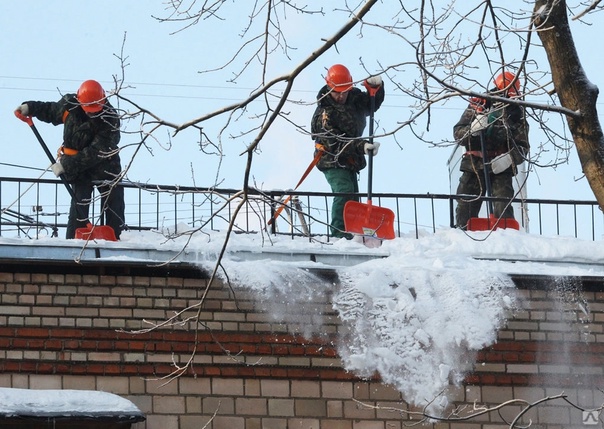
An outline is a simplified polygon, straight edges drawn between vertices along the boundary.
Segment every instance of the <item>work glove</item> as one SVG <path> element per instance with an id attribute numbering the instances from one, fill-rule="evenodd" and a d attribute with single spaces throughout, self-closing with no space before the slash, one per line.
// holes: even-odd
<path id="1" fill-rule="evenodd" d="M 485 99 L 478 97 L 473 97 L 469 99 L 470 103 L 470 106 L 478 113 L 483 112 L 486 108 L 487 102 Z"/>
<path id="2" fill-rule="evenodd" d="M 477 135 L 483 130 L 488 127 L 489 123 L 489 120 L 488 115 L 482 114 L 477 114 L 475 118 L 472 122 L 470 126 L 470 129 L 471 135 L 475 136 Z"/>
<path id="3" fill-rule="evenodd" d="M 511 166 L 513 162 L 511 154 L 509 152 L 504 154 L 499 155 L 491 161 L 491 169 L 494 174 L 498 174 L 506 170 Z"/>
<path id="4" fill-rule="evenodd" d="M 66 172 L 65 171 L 59 160 L 58 162 L 54 163 L 50 166 L 51 169 L 57 178 L 58 177 Z"/>
<path id="5" fill-rule="evenodd" d="M 20 115 L 27 116 L 29 115 L 29 106 L 25 103 L 24 103 L 20 105 L 15 109 L 15 112 L 19 113 Z"/>
<path id="6" fill-rule="evenodd" d="M 381 86 L 383 82 L 381 76 L 377 75 L 378 76 L 373 76 L 365 80 L 366 84 L 374 88 L 380 87 Z"/>
<path id="7" fill-rule="evenodd" d="M 375 156 L 379 153 L 378 152 L 380 144 L 379 142 L 376 142 L 372 143 L 365 143 L 364 146 L 364 152 L 365 154 L 369 154 L 369 151 L 372 151 L 372 155 Z"/>

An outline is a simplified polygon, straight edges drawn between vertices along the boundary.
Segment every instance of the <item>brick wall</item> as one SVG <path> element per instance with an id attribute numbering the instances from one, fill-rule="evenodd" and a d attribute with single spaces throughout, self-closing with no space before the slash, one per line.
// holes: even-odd
<path id="1" fill-rule="evenodd" d="M 217 283 L 211 286 L 201 309 L 197 305 L 206 291 L 208 277 L 194 270 L 128 269 L 71 266 L 35 267 L 2 265 L 0 275 L 0 387 L 43 389 L 79 389 L 108 391 L 130 399 L 147 415 L 147 422 L 134 425 L 136 429 L 202 428 L 225 429 L 273 429 L 296 428 L 333 429 L 401 429 L 419 418 L 404 412 L 421 412 L 406 404 L 397 391 L 380 383 L 379 378 L 364 381 L 342 369 L 334 344 L 343 329 L 329 302 L 329 294 L 316 297 L 301 308 L 283 303 L 266 303 L 248 291 Z M 452 406 L 468 405 L 493 406 L 516 399 L 501 411 L 454 423 L 433 423 L 437 428 L 505 428 L 522 409 L 522 400 L 529 403 L 564 394 L 568 400 L 586 409 L 604 404 L 603 353 L 604 296 L 598 291 L 601 281 L 562 287 L 552 280 L 517 279 L 521 306 L 509 316 L 508 326 L 499 333 L 498 343 L 480 352 L 463 386 L 451 387 Z M 528 411 L 520 421 L 541 428 L 583 427 L 583 413 L 561 398 L 551 399 Z M 148 331 L 149 326 L 168 320 L 184 308 L 168 325 Z M 193 363 L 178 378 L 171 377 L 191 359 Z M 308 335 L 314 326 L 321 326 L 321 331 Z M 198 315 L 199 324 L 189 318 Z"/>

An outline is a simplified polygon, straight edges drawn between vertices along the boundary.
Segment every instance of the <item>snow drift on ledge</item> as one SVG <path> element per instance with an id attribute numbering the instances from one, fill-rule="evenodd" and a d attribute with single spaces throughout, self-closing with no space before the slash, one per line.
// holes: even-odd
<path id="1" fill-rule="evenodd" d="M 460 230 L 444 229 L 420 237 L 406 236 L 384 242 L 381 247 L 371 249 L 355 241 L 340 240 L 332 243 L 311 242 L 307 239 L 257 234 L 232 234 L 222 265 L 230 282 L 255 291 L 259 301 L 272 311 L 275 321 L 302 312 L 299 325 L 304 327 L 306 336 L 322 331 L 320 309 L 311 304 L 319 297 L 330 297 L 349 335 L 339 339 L 338 350 L 345 368 L 362 377 L 370 376 L 377 371 L 385 382 L 399 389 L 406 401 L 418 406 L 430 405 L 433 412 L 447 404 L 446 389 L 460 381 L 473 364 L 476 351 L 494 343 L 506 317 L 518 304 L 509 274 L 525 274 L 555 276 L 604 276 L 604 247 L 601 242 L 582 241 L 573 238 L 536 236 L 517 231 L 500 230 L 493 233 L 482 232 L 467 234 Z M 168 240 L 156 232 L 124 232 L 120 243 L 106 243 L 107 247 L 138 249 L 179 250 L 186 244 L 188 253 L 194 252 L 200 265 L 211 270 L 225 238 L 224 232 L 205 232 Z M 275 257 L 275 253 L 306 252 L 340 254 L 376 254 L 377 258 L 352 266 L 323 267 L 336 270 L 341 283 L 337 286 L 319 278 L 308 269 L 310 262 L 302 264 Z M 254 252 L 254 261 L 240 257 L 244 252 Z M 54 245 L 61 241 L 72 246 L 74 241 L 52 239 Z"/>
<path id="2" fill-rule="evenodd" d="M 553 276 L 604 276 L 604 250 L 601 242 L 588 242 L 571 238 L 534 236 L 516 231 L 503 231 L 466 234 L 462 231 L 448 229 L 419 237 L 403 237 L 384 242 L 380 248 L 370 249 L 354 241 L 341 240 L 331 244 L 309 243 L 307 239 L 293 239 L 285 237 L 232 236 L 229 247 L 230 251 L 253 249 L 258 252 L 265 248 L 287 252 L 294 250 L 318 251 L 328 249 L 335 253 L 373 252 L 386 256 L 348 267 L 335 267 L 340 280 L 339 288 L 317 278 L 304 268 L 292 263 L 267 258 L 261 262 L 232 259 L 230 253 L 223 264 L 231 282 L 255 290 L 267 308 L 274 308 L 276 320 L 293 313 L 277 309 L 284 300 L 293 308 L 313 309 L 308 303 L 320 296 L 331 296 L 332 302 L 349 334 L 338 343 L 338 350 L 346 369 L 362 377 L 368 377 L 378 372 L 385 383 L 395 386 L 407 401 L 417 406 L 429 406 L 430 411 L 436 412 L 447 404 L 447 387 L 458 383 L 471 368 L 477 351 L 494 343 L 507 315 L 518 305 L 514 285 L 508 274 L 527 274 Z M 306 314 L 300 323 L 309 332 L 321 332 L 318 314 Z M 200 252 L 207 252 L 216 237 L 197 247 Z"/>
<path id="3" fill-rule="evenodd" d="M 75 417 L 86 417 L 111 418 L 123 420 L 130 418 L 140 421 L 143 416 L 141 412 L 131 401 L 111 393 L 98 391 L 59 389 L 44 389 L 38 390 L 32 389 L 0 388 L 0 413 L 4 418 L 19 417 L 64 417 L 68 416 Z"/>

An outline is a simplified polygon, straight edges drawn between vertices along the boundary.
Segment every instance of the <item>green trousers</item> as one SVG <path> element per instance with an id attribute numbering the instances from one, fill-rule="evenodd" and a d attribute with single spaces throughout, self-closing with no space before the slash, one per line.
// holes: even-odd
<path id="1" fill-rule="evenodd" d="M 333 193 L 344 193 L 355 194 L 359 192 L 357 173 L 353 171 L 339 168 L 334 168 L 323 171 L 330 186 Z M 354 196 L 334 196 L 331 211 L 331 226 L 330 224 L 331 235 L 335 237 L 342 237 L 351 238 L 351 235 L 345 233 L 344 215 L 344 207 L 347 201 L 359 201 L 358 197 Z"/>

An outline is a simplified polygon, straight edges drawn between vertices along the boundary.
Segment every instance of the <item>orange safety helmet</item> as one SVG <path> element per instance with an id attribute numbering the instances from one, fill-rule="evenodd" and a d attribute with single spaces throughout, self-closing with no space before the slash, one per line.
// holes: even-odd
<path id="1" fill-rule="evenodd" d="M 507 96 L 514 96 L 520 94 L 520 79 L 515 79 L 514 84 L 511 88 L 510 86 L 511 82 L 516 78 L 516 75 L 509 71 L 505 71 L 494 78 L 494 83 L 498 90 L 503 90 L 507 88 Z"/>
<path id="2" fill-rule="evenodd" d="M 76 97 L 84 111 L 88 113 L 95 113 L 102 110 L 106 96 L 104 91 L 100 83 L 94 80 L 88 80 L 83 82 L 77 92 Z"/>
<path id="3" fill-rule="evenodd" d="M 341 93 L 349 91 L 353 86 L 353 80 L 350 72 L 344 65 L 340 64 L 336 64 L 328 69 L 326 80 L 327 84 L 333 91 Z"/>

